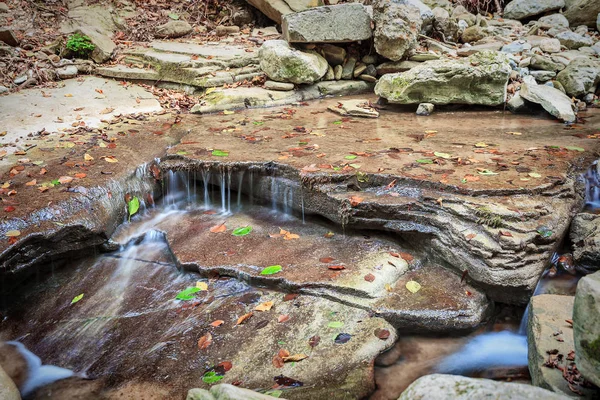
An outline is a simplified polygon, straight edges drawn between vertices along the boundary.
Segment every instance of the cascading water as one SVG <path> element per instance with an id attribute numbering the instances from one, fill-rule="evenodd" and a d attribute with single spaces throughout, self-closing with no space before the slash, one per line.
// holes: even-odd
<path id="1" fill-rule="evenodd" d="M 585 203 L 586 201 L 585 207 L 587 210 L 594 211 L 600 209 L 600 164 L 597 160 L 588 170 L 584 175 L 585 185 L 586 183 Z"/>

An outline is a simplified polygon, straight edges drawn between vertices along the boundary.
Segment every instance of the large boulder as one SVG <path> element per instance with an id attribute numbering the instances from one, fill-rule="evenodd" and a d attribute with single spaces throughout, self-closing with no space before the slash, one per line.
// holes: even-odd
<path id="1" fill-rule="evenodd" d="M 3 369 L 0 366 L 0 398 L 4 400 L 21 400 L 21 397 L 17 388 L 15 384 Z"/>
<path id="2" fill-rule="evenodd" d="M 271 80 L 283 82 L 289 82 L 297 84 L 308 83 L 313 83 L 321 78 L 327 73 L 328 67 L 328 63 L 322 56 L 311 50 L 303 51 L 291 47 L 285 40 L 271 40 L 265 42 L 259 50 L 260 66 Z"/>
<path id="3" fill-rule="evenodd" d="M 581 279 L 578 284 L 575 299 L 573 311 L 573 326 L 577 367 L 585 378 L 596 385 L 600 386 L 600 271 Z"/>
<path id="4" fill-rule="evenodd" d="M 303 11 L 315 7 L 323 5 L 323 0 L 248 0 L 246 1 L 255 7 L 268 17 L 277 23 L 281 25 L 283 16 L 291 13 Z"/>
<path id="5" fill-rule="evenodd" d="M 496 106 L 505 102 L 506 87 L 511 70 L 507 56 L 501 53 L 492 51 L 483 51 L 460 60 L 446 59 L 428 61 L 408 71 L 395 74 L 388 74 L 381 77 L 375 89 L 376 94 L 387 99 L 390 103 L 409 104 L 415 104 L 426 102 L 438 105 L 449 104 L 474 104 Z"/>
<path id="6" fill-rule="evenodd" d="M 443 34 L 445 39 L 451 41 L 456 41 L 458 37 L 459 29 L 458 23 L 455 19 L 451 18 L 449 12 L 445 8 L 437 7 L 432 10 L 434 16 L 433 27 L 436 32 Z"/>
<path id="7" fill-rule="evenodd" d="M 371 18 L 365 7 L 358 3 L 348 3 L 331 6 L 323 6 L 296 13 L 288 14 L 283 17 L 282 29 L 284 38 L 291 43 L 313 43 L 317 42 L 336 43 L 366 40 L 372 38 L 371 23 Z"/>
<path id="8" fill-rule="evenodd" d="M 374 36 L 374 42 L 377 53 L 393 61 L 398 61 L 402 59 L 408 51 L 416 46 L 418 36 L 421 32 L 422 24 L 421 14 L 418 8 L 407 4 L 400 4 L 383 0 L 377 0 L 373 6 L 375 27 Z"/>
<path id="9" fill-rule="evenodd" d="M 578 264 L 590 269 L 596 270 L 600 269 L 600 215 L 585 213 L 580 213 L 575 216 L 571 224 L 570 234 L 570 239 L 573 244 L 573 257 Z"/>
<path id="10" fill-rule="evenodd" d="M 571 26 L 586 25 L 589 27 L 595 27 L 598 14 L 600 14 L 600 1 L 594 0 L 565 0 L 565 9 L 563 14 L 570 22 Z"/>
<path id="11" fill-rule="evenodd" d="M 565 89 L 566 93 L 570 96 L 580 97 L 586 94 L 595 92 L 597 86 L 600 81 L 600 62 L 582 58 L 572 61 L 565 69 L 558 73 L 557 80 L 562 84 Z"/>
<path id="12" fill-rule="evenodd" d="M 566 122 L 574 122 L 576 119 L 576 115 L 573 109 L 572 100 L 561 91 L 552 87 L 544 85 L 538 85 L 527 83 L 523 83 L 520 92 L 520 96 L 529 101 L 540 105 L 553 116 Z"/>
<path id="13" fill-rule="evenodd" d="M 450 400 L 494 399 L 511 400 L 567 400 L 565 396 L 543 389 L 529 385 L 524 384 L 500 382 L 487 379 L 479 379 L 460 376 L 439 374 L 432 374 L 423 376 L 410 385 L 402 394 L 398 400 Z"/>
<path id="14" fill-rule="evenodd" d="M 171 20 L 166 23 L 156 27 L 155 36 L 161 38 L 177 38 L 189 34 L 193 29 L 191 25 L 188 22 L 180 20 Z"/>
<path id="15" fill-rule="evenodd" d="M 565 7 L 565 0 L 513 0 L 505 6 L 504 15 L 507 18 L 521 20 L 551 11 Z"/>
<path id="16" fill-rule="evenodd" d="M 422 27 L 421 31 L 424 35 L 430 33 L 433 27 L 434 15 L 430 7 L 419 0 L 391 0 L 397 4 L 403 4 L 412 6 L 418 9 L 421 17 L 422 23 Z"/>

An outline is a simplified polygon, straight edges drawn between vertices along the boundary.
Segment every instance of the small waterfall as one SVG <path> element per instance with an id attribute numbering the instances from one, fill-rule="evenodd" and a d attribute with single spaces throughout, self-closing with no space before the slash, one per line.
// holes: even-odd
<path id="1" fill-rule="evenodd" d="M 287 215 L 291 214 L 291 212 L 293 209 L 293 190 L 291 187 L 287 186 L 284 190 L 283 199 L 283 213 Z"/>
<path id="2" fill-rule="evenodd" d="M 250 205 L 253 205 L 253 200 L 254 202 L 253 195 L 254 191 L 253 186 L 253 173 L 254 172 L 250 171 L 249 184 L 250 188 L 249 189 L 249 201 Z"/>
<path id="3" fill-rule="evenodd" d="M 209 188 L 208 188 L 211 177 L 210 171 L 207 169 L 203 169 L 201 173 L 202 177 L 204 192 L 204 198 L 203 196 L 204 202 L 204 206 L 207 210 L 211 208 L 211 202 Z"/>
<path id="4" fill-rule="evenodd" d="M 231 169 L 228 169 L 227 176 L 227 213 L 230 214 L 231 214 L 231 188 L 232 184 L 231 183 L 232 173 Z"/>
<path id="5" fill-rule="evenodd" d="M 243 171 L 238 172 L 238 182 L 237 201 L 237 210 L 239 211 L 241 208 L 241 198 L 243 186 L 243 182 L 245 170 L 241 170 Z"/>
<path id="6" fill-rule="evenodd" d="M 223 213 L 227 212 L 226 203 L 226 187 L 225 174 L 223 170 L 221 172 L 220 182 L 221 202 L 221 210 Z"/>
<path id="7" fill-rule="evenodd" d="M 600 162 L 595 162 L 587 171 L 584 175 L 585 185 L 586 183 L 585 200 L 586 204 L 585 205 L 586 208 L 594 210 L 600 208 Z"/>
<path id="8" fill-rule="evenodd" d="M 271 207 L 274 212 L 277 212 L 278 208 L 277 204 L 278 194 L 279 187 L 278 187 L 276 179 L 273 177 L 271 177 Z"/>

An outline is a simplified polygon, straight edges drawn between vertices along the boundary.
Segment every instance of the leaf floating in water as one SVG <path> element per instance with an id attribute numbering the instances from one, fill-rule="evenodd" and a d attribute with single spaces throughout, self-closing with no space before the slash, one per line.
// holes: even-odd
<path id="1" fill-rule="evenodd" d="M 334 340 L 335 343 L 338 344 L 343 344 L 347 343 L 351 338 L 351 335 L 347 333 L 339 333 Z"/>
<path id="2" fill-rule="evenodd" d="M 130 201 L 129 199 L 127 206 L 128 206 L 128 210 L 129 220 L 130 221 L 132 216 L 136 214 L 139 210 L 140 206 L 140 202 L 138 198 L 134 196 Z"/>
<path id="3" fill-rule="evenodd" d="M 213 150 L 211 154 L 214 156 L 217 156 L 224 157 L 229 155 L 229 153 L 228 151 L 218 150 Z"/>
<path id="4" fill-rule="evenodd" d="M 287 377 L 283 375 L 279 375 L 279 376 L 274 377 L 274 380 L 278 385 L 286 387 L 299 387 L 303 386 L 303 382 Z"/>
<path id="5" fill-rule="evenodd" d="M 340 328 L 344 326 L 343 322 L 339 321 L 331 321 L 333 322 L 329 322 L 328 327 L 331 328 Z"/>
<path id="6" fill-rule="evenodd" d="M 280 265 L 271 265 L 273 266 L 269 266 L 263 269 L 260 274 L 263 275 L 272 275 L 282 271 L 282 266 Z"/>
<path id="7" fill-rule="evenodd" d="M 224 378 L 225 377 L 221 375 L 217 375 L 215 371 L 208 371 L 203 375 L 202 380 L 204 382 L 208 384 L 213 384 L 217 382 L 218 382 Z"/>
<path id="8" fill-rule="evenodd" d="M 80 294 L 76 296 L 72 299 L 71 304 L 74 304 L 80 301 L 84 296 L 83 292 L 82 294 Z"/>
<path id="9" fill-rule="evenodd" d="M 410 280 L 412 281 L 407 282 L 405 286 L 411 293 L 415 293 L 419 291 L 421 289 L 421 285 L 418 282 L 414 281 Z"/>
<path id="10" fill-rule="evenodd" d="M 176 299 L 179 300 L 186 301 L 191 300 L 195 298 L 194 294 L 198 292 L 202 291 L 202 289 L 197 287 L 188 287 L 182 291 L 177 294 Z"/>
<path id="11" fill-rule="evenodd" d="M 252 231 L 252 227 L 250 226 L 245 226 L 247 227 L 242 227 L 235 229 L 232 233 L 233 236 L 243 236 L 247 235 Z"/>
<path id="12" fill-rule="evenodd" d="M 390 331 L 386 329 L 378 328 L 374 331 L 375 336 L 382 340 L 386 340 L 388 339 L 390 335 Z"/>

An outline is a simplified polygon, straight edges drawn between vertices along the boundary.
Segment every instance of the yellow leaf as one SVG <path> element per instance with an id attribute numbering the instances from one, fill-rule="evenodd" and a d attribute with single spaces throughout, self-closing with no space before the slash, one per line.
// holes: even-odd
<path id="1" fill-rule="evenodd" d="M 523 134 L 520 132 L 507 132 L 507 134 L 513 135 L 518 135 L 516 136 L 521 135 Z"/>
<path id="2" fill-rule="evenodd" d="M 485 143 L 483 142 L 479 142 L 475 144 L 475 147 L 480 148 L 484 148 L 489 146 Z"/>
<path id="3" fill-rule="evenodd" d="M 99 141 L 99 147 L 104 148 L 108 147 L 107 146 L 102 140 L 100 143 Z"/>
<path id="4" fill-rule="evenodd" d="M 69 93 L 67 94 L 65 94 L 64 97 L 73 97 L 73 95 Z"/>
<path id="5" fill-rule="evenodd" d="M 200 289 L 203 290 L 208 290 L 208 286 L 206 282 L 197 281 L 195 286 Z"/>
<path id="6" fill-rule="evenodd" d="M 307 358 L 308 356 L 304 354 L 294 354 L 294 355 L 283 357 L 282 358 L 284 362 L 295 362 L 300 361 Z"/>
<path id="7" fill-rule="evenodd" d="M 417 282 L 412 280 L 406 283 L 406 287 L 411 293 L 415 293 L 419 291 L 421 289 L 421 285 Z"/>
<path id="8" fill-rule="evenodd" d="M 210 87 L 212 88 L 208 88 L 205 92 L 205 95 L 207 95 L 215 91 L 216 89 L 216 87 Z"/>
<path id="9" fill-rule="evenodd" d="M 258 311 L 269 311 L 272 307 L 274 303 L 272 301 L 268 301 L 266 302 L 261 304 L 255 307 L 255 310 Z"/>
<path id="10" fill-rule="evenodd" d="M 384 286 L 386 291 L 388 292 L 392 292 L 393 290 L 392 286 L 389 284 L 385 284 L 385 286 Z"/>
<path id="11" fill-rule="evenodd" d="M 111 156 L 107 156 L 103 158 L 106 159 L 104 160 L 110 163 L 117 163 L 118 161 L 115 157 Z"/>
<path id="12" fill-rule="evenodd" d="M 226 110 L 224 110 L 223 113 L 225 115 L 229 115 L 234 114 L 234 111 Z"/>
<path id="13" fill-rule="evenodd" d="M 84 158 L 85 161 L 91 161 L 95 159 L 90 155 L 87 153 L 85 153 Z"/>
<path id="14" fill-rule="evenodd" d="M 21 235 L 21 232 L 18 230 L 11 230 L 7 232 L 6 231 L 5 236 L 10 237 L 16 237 Z"/>

